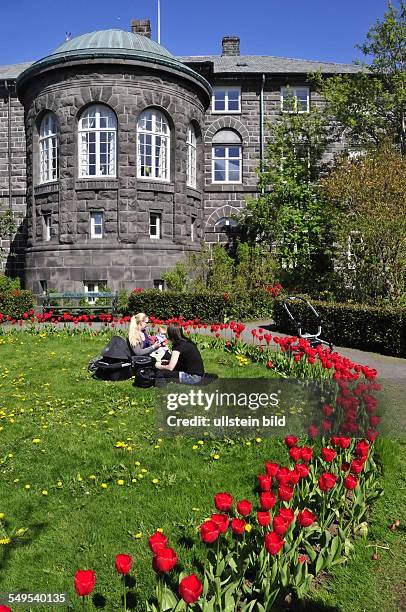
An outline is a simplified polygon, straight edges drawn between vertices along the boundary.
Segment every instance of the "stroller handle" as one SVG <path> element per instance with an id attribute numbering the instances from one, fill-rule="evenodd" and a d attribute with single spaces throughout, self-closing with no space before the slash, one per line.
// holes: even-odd
<path id="1" fill-rule="evenodd" d="M 292 320 L 296 322 L 293 316 L 290 312 L 287 306 L 286 302 L 289 301 L 301 300 L 303 302 L 309 307 L 319 322 L 321 318 L 319 314 L 309 301 L 304 298 L 300 296 L 289 296 L 285 298 L 284 307 L 286 311 Z"/>

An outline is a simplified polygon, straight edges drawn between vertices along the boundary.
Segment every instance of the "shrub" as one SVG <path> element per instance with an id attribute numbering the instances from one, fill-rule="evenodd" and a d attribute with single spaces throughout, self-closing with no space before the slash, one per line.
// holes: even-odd
<path id="1" fill-rule="evenodd" d="M 312 301 L 322 320 L 322 338 L 329 339 L 336 345 L 372 351 L 395 356 L 406 356 L 406 308 L 375 307 L 355 304 Z M 292 308 L 292 312 L 296 320 L 302 322 L 302 331 L 312 331 L 316 329 L 315 319 L 308 307 L 304 303 L 296 302 Z M 274 306 L 274 320 L 279 331 L 290 333 L 296 332 L 283 307 L 283 301 L 277 300 Z"/>
<path id="2" fill-rule="evenodd" d="M 265 317 L 272 317 L 274 303 L 275 299 L 271 291 L 260 289 L 237 293 L 231 293 L 203 291 L 199 293 L 184 292 L 160 291 L 147 289 L 140 292 L 133 291 L 128 298 L 128 305 L 126 313 L 133 314 L 140 312 L 152 313 L 158 318 L 168 318 L 182 316 L 186 319 L 198 318 L 205 321 L 221 321 L 234 319 L 243 320 L 252 320 Z"/>
<path id="3" fill-rule="evenodd" d="M 4 317 L 9 316 L 13 318 L 29 318 L 24 316 L 25 313 L 29 313 L 30 309 L 32 312 L 35 305 L 35 299 L 31 291 L 27 290 L 21 290 L 17 288 L 10 291 L 6 291 L 0 288 L 0 312 Z"/>

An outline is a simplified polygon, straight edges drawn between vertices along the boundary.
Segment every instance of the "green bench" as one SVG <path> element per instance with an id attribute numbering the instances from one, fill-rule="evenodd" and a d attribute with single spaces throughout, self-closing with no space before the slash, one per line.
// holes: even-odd
<path id="1" fill-rule="evenodd" d="M 108 292 L 46 292 L 43 302 L 43 313 L 50 310 L 54 312 L 60 311 L 64 312 L 81 311 L 104 312 L 109 308 L 106 304 L 100 305 L 89 303 L 85 305 L 81 305 L 63 304 L 66 300 L 70 302 L 75 301 L 79 302 L 90 299 L 106 299 L 110 300 L 110 308 L 112 316 L 116 316 L 118 311 L 118 293 Z M 51 304 L 57 299 L 59 304 L 55 306 Z"/>

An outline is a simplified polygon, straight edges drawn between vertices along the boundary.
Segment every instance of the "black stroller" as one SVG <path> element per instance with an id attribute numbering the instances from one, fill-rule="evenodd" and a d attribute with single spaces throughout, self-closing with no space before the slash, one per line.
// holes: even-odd
<path id="1" fill-rule="evenodd" d="M 154 386 L 155 382 L 156 371 L 154 365 L 156 360 L 149 356 L 135 356 L 128 341 L 119 336 L 114 336 L 103 350 L 101 355 L 96 357 L 89 362 L 88 369 L 94 377 L 102 380 L 113 381 L 121 381 L 134 377 L 134 384 L 139 387 L 146 388 Z"/>
<path id="2" fill-rule="evenodd" d="M 305 298 L 297 296 L 290 296 L 285 299 L 283 306 L 290 320 L 296 328 L 298 336 L 309 341 L 311 347 L 315 348 L 322 344 L 327 345 L 333 351 L 333 346 L 330 340 L 324 340 L 320 338 L 322 331 L 321 322 L 321 318 L 316 310 Z M 305 303 L 315 317 L 318 328 L 317 333 L 302 333 L 302 323 L 296 320 L 289 308 L 287 303 L 296 301 L 300 300 Z"/>

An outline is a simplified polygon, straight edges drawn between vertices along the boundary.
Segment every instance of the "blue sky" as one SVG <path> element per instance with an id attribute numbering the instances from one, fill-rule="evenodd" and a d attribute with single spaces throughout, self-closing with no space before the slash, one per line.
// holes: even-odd
<path id="1" fill-rule="evenodd" d="M 181 0 L 161 0 L 161 12 L 162 26 L 161 43 L 176 55 L 196 55 L 219 54 L 223 35 L 238 35 L 241 39 L 241 54 L 271 55 L 341 62 L 349 62 L 362 56 L 354 46 L 363 40 L 370 26 L 384 14 L 387 0 Z M 11 0 L 0 0 L 0 21 L 1 27 L 0 50 L 0 65 L 36 60 L 50 53 L 65 40 L 65 32 L 71 32 L 73 36 L 99 29 L 118 28 L 128 30 L 131 18 L 151 18 L 154 38 L 156 39 L 156 24 L 157 0 Z"/>

